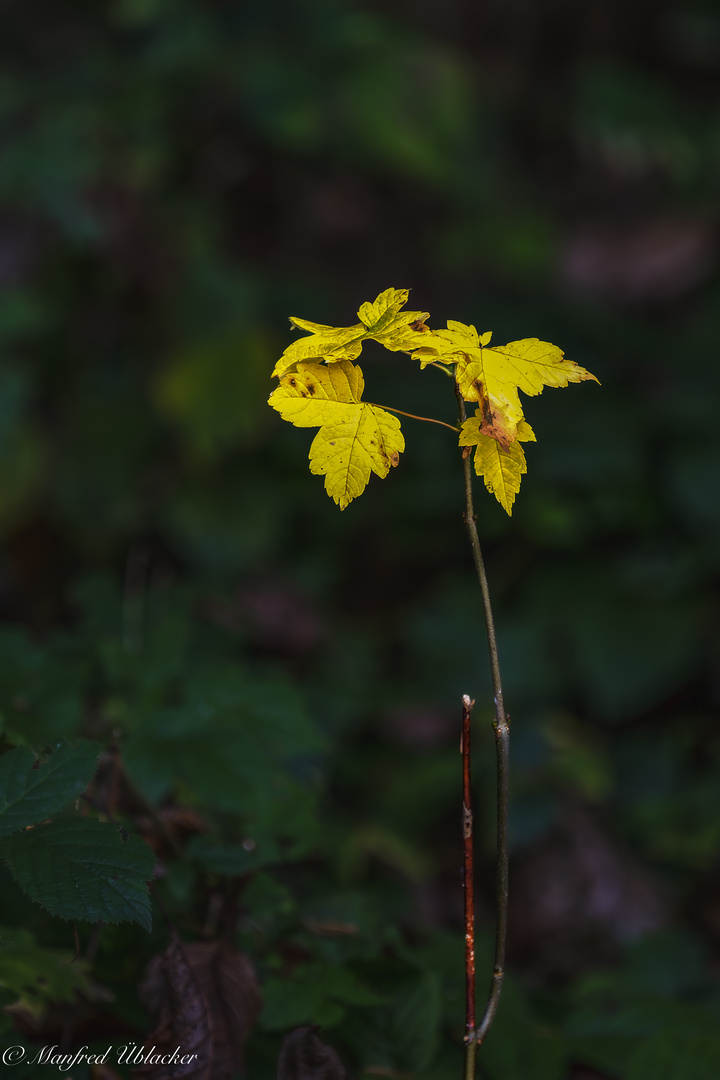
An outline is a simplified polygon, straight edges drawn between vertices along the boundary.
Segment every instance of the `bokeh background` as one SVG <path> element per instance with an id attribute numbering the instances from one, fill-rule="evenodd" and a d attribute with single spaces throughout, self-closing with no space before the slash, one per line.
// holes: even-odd
<path id="1" fill-rule="evenodd" d="M 450 433 L 406 420 L 402 465 L 341 514 L 306 467 L 311 433 L 290 428 L 266 404 L 273 364 L 289 341 L 288 314 L 343 326 L 385 287 L 412 287 L 411 307 L 493 330 L 496 342 L 534 336 L 554 342 L 601 379 L 526 401 L 538 440 L 511 520 L 478 483 L 479 522 L 493 592 L 513 738 L 510 980 L 496 1027 L 479 1059 L 488 1080 L 700 1080 L 720 1076 L 720 778 L 718 593 L 720 505 L 718 188 L 720 184 L 720 12 L 713 2 L 412 0 L 123 0 L 0 4 L 0 706 L 7 745 L 89 735 L 123 756 L 123 783 L 98 791 L 161 852 L 163 902 L 186 940 L 228 933 L 254 958 L 266 1004 L 248 1045 L 248 1078 L 273 1077 L 280 1037 L 296 1024 L 319 1023 L 354 1075 L 451 1077 L 459 1075 L 463 1026 L 458 734 L 461 693 L 475 695 L 481 953 L 492 938 L 494 778 L 486 654 L 476 586 L 462 521 L 462 476 Z M 78 1039 L 143 1037 L 150 1025 L 135 991 L 148 959 L 167 944 L 168 928 L 158 911 L 153 933 L 113 926 L 91 940 L 95 977 L 115 998 L 86 1005 Z M 369 399 L 454 422 L 455 399 L 435 375 L 369 345 L 364 354 Z M 71 928 L 29 908 L 7 875 L 5 923 L 25 927 L 43 947 L 74 949 Z M 53 1010 L 27 1036 L 53 1042 Z"/>

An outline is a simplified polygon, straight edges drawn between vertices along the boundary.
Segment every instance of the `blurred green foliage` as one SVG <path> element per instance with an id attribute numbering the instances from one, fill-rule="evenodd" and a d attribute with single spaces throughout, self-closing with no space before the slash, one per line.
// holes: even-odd
<path id="1" fill-rule="evenodd" d="M 557 343 L 604 383 L 527 402 L 537 441 L 512 521 L 477 492 L 513 730 L 513 898 L 510 984 L 479 1064 L 488 1080 L 568 1080 L 583 1067 L 620 1080 L 703 1080 L 718 1075 L 716 966 L 720 934 L 719 554 L 720 550 L 717 187 L 720 168 L 720 19 L 714 4 L 474 5 L 470 3 L 191 0 L 36 1 L 3 7 L 0 90 L 0 698 L 4 751 L 90 737 L 106 750 L 91 794 L 159 852 L 158 896 L 186 939 L 230 933 L 257 966 L 266 1006 L 248 1048 L 248 1078 L 274 1077 L 281 1034 L 294 1023 L 319 1022 L 354 1074 L 417 1074 L 437 1080 L 460 1074 L 463 1011 L 457 736 L 461 693 L 478 697 L 476 772 L 481 926 L 491 933 L 493 776 L 485 649 L 461 518 L 462 484 L 454 447 L 439 428 L 417 426 L 400 468 L 341 516 L 303 463 L 306 434 L 289 429 L 265 406 L 273 363 L 289 341 L 288 314 L 340 325 L 387 285 L 413 286 L 412 302 L 442 321 L 448 313 L 508 340 L 534 335 Z M 27 902 L 4 869 L 2 1004 L 23 995 L 38 1023 L 3 1012 L 3 1039 L 46 1045 L 71 1024 L 79 1041 L 143 1038 L 150 1028 L 135 991 L 149 958 L 167 946 L 168 928 L 156 908 L 151 935 L 133 927 L 77 928 L 95 986 L 82 1024 L 66 1001 L 85 974 L 71 975 L 72 928 Z M 454 400 L 399 357 L 381 360 L 368 349 L 370 399 L 453 421 Z"/>

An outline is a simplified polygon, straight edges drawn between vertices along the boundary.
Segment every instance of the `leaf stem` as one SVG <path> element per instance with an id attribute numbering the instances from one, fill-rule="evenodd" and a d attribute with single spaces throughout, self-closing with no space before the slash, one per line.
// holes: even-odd
<path id="1" fill-rule="evenodd" d="M 496 893 L 497 913 L 494 966 L 488 1000 L 481 1021 L 475 1032 L 475 1045 L 480 1046 L 495 1017 L 504 978 L 508 907 L 508 881 L 509 719 L 505 712 L 493 616 L 486 573 L 479 540 L 473 503 L 471 463 L 469 457 L 463 457 L 466 505 L 464 516 L 482 597 L 488 644 L 495 709 L 494 728 L 496 743 L 497 783 L 497 839 L 496 862 Z M 461 424 L 466 420 L 465 403 L 457 383 L 455 388 Z"/>
<path id="2" fill-rule="evenodd" d="M 465 1047 L 465 1080 L 474 1080 L 477 1049 L 475 1034 L 475 982 L 474 877 L 473 828 L 470 743 L 471 733 L 471 713 L 474 702 L 468 695 L 463 695 L 463 704 L 461 746 L 463 783 L 462 831 L 463 835 L 463 874 L 465 937 L 466 1020 Z"/>
<path id="3" fill-rule="evenodd" d="M 454 379 L 455 375 L 455 368 L 457 366 L 453 363 L 451 368 L 441 362 L 429 361 L 425 364 L 425 368 L 432 368 L 441 372 L 447 376 Z M 406 356 L 411 357 L 413 355 L 412 351 L 405 350 L 401 350 Z"/>
<path id="4" fill-rule="evenodd" d="M 436 419 L 417 415 L 384 405 L 380 405 L 368 402 L 367 404 L 373 404 L 375 407 L 380 408 L 411 418 L 427 422 L 431 422 L 448 428 L 458 435 L 458 427 Z"/>
<path id="5" fill-rule="evenodd" d="M 431 362 L 425 365 L 426 367 L 430 367 L 441 372 L 447 376 L 454 379 L 455 375 L 455 367 L 454 363 L 451 369 L 440 363 L 435 362 Z"/>

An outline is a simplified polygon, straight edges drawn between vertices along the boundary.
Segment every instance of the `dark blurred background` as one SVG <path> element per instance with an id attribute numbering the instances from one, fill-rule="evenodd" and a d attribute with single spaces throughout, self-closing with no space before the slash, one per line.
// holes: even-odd
<path id="1" fill-rule="evenodd" d="M 294 857 L 269 857 L 239 908 L 244 943 L 261 972 L 267 1007 L 249 1050 L 249 1076 L 272 1076 L 279 1035 L 294 1023 L 319 1022 L 357 1072 L 457 1076 L 462 1023 L 458 725 L 460 694 L 476 695 L 481 928 L 492 933 L 493 752 L 484 638 L 462 513 L 462 476 L 450 433 L 406 419 L 402 465 L 341 514 L 306 467 L 311 432 L 294 430 L 266 406 L 273 364 L 290 340 L 288 315 L 348 326 L 359 305 L 389 286 L 413 288 L 410 307 L 493 330 L 495 342 L 533 336 L 554 342 L 601 379 L 525 401 L 538 440 L 511 520 L 478 483 L 479 520 L 493 592 L 513 735 L 511 983 L 482 1065 L 487 1078 L 717 1077 L 719 1069 L 720 779 L 718 590 L 720 507 L 718 186 L 720 182 L 720 9 L 700 0 L 491 1 L 187 0 L 0 3 L 0 581 L 2 714 L 7 732 L 33 732 L 31 743 L 81 732 L 125 746 L 127 773 L 155 806 L 193 807 L 228 844 L 253 825 L 286 850 L 277 810 L 219 800 L 212 778 L 224 751 L 204 763 L 201 717 L 158 733 L 155 706 L 175 707 L 183 673 L 212 670 L 200 698 L 242 666 L 260 699 L 279 679 L 317 733 L 286 766 L 294 783 L 314 800 Z M 407 359 L 365 348 L 368 399 L 454 422 L 454 398 Z M 200 911 L 223 869 L 206 856 L 204 886 L 178 877 L 167 897 L 183 929 L 206 924 Z M 140 973 L 149 952 L 138 935 L 105 939 L 106 982 L 129 940 Z M 115 654 L 134 657 L 134 680 L 113 668 Z M 224 635 L 222 671 L 212 634 Z"/>

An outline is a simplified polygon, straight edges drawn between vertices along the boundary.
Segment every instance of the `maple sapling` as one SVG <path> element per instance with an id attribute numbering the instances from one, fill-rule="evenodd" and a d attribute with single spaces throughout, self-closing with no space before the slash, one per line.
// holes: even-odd
<path id="1" fill-rule="evenodd" d="M 427 324 L 429 312 L 403 311 L 410 290 L 390 288 L 358 309 L 359 324 L 339 328 L 291 317 L 291 325 L 309 333 L 287 347 L 272 373 L 280 380 L 268 403 L 296 427 L 318 427 L 309 455 L 311 473 L 325 476 L 325 489 L 342 511 L 365 490 L 372 472 L 384 479 L 398 464 L 406 446 L 397 414 L 450 427 L 462 449 L 465 495 L 464 518 L 482 597 L 493 688 L 497 761 L 497 914 L 494 964 L 487 1004 L 478 1025 L 475 1012 L 473 860 L 470 760 L 470 716 L 473 703 L 467 694 L 463 698 L 463 825 L 467 1004 L 465 1046 L 465 1080 L 474 1078 L 476 1054 L 495 1016 L 503 980 L 508 906 L 508 807 L 509 719 L 505 711 L 493 616 L 473 505 L 471 453 L 474 447 L 474 468 L 509 516 L 527 466 L 523 443 L 537 440 L 524 414 L 518 392 L 537 396 L 546 387 L 565 387 L 571 382 L 597 379 L 588 371 L 567 359 L 557 346 L 531 338 L 491 347 L 491 331 L 479 334 L 475 327 L 449 319 L 445 329 L 433 330 Z M 356 362 L 366 341 L 372 340 L 389 350 L 406 353 L 423 368 L 432 366 L 452 377 L 458 406 L 458 426 L 363 401 L 364 376 Z M 466 402 L 475 406 L 474 416 L 466 415 Z"/>

